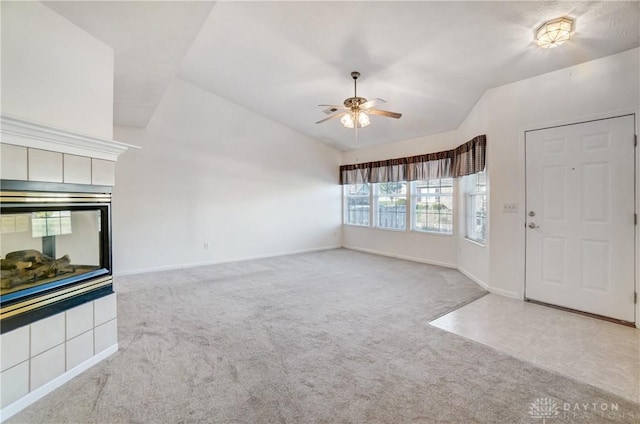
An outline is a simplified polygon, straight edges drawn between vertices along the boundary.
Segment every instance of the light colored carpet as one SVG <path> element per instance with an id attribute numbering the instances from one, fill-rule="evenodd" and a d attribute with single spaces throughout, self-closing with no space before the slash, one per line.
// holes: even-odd
<path id="1" fill-rule="evenodd" d="M 541 423 L 529 414 L 532 402 L 547 397 L 559 403 L 595 402 L 599 404 L 617 404 L 619 413 L 608 422 L 636 422 L 630 414 L 640 415 L 640 406 L 608 393 L 517 360 L 482 345 L 427 325 L 429 321 L 484 295 L 485 291 L 455 270 L 340 249 L 313 253 L 117 278 L 120 351 L 10 419 L 10 423 L 280 423 Z M 607 417 L 595 413 L 588 416 L 554 416 L 554 423 L 607 422 Z"/>

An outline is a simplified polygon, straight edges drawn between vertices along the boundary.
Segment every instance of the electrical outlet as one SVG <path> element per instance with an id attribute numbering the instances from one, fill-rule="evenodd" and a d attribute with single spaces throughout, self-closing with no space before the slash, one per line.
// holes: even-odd
<path id="1" fill-rule="evenodd" d="M 203 248 L 204 250 L 208 250 L 209 248 L 209 244 L 208 242 L 204 242 L 203 244 Z"/>
<path id="2" fill-rule="evenodd" d="M 518 211 L 518 207 L 517 203 L 504 203 L 503 206 L 503 213 L 515 213 Z"/>

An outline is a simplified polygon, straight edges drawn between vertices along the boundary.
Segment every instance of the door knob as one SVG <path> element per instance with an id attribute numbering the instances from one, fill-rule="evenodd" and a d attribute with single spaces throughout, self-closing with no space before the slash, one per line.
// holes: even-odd
<path id="1" fill-rule="evenodd" d="M 532 229 L 539 228 L 539 226 L 537 226 L 534 222 L 530 222 L 528 225 L 529 228 Z"/>

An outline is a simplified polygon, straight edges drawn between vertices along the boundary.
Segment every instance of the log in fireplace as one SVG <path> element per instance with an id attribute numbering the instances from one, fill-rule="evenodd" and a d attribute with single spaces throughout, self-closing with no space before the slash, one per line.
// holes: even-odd
<path id="1" fill-rule="evenodd" d="M 0 246 L 1 262 L 0 297 L 0 330 L 4 333 L 84 303 L 113 293 L 112 279 L 110 210 L 111 206 L 111 186 L 104 186 L 8 180 L 2 180 L 0 196 L 1 241 Z"/>

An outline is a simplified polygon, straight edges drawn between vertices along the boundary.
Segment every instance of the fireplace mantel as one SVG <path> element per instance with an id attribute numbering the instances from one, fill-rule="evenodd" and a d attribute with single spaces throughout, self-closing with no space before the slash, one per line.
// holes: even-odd
<path id="1" fill-rule="evenodd" d="M 2 138 L 2 143 L 68 154 L 112 161 L 116 161 L 119 155 L 131 148 L 140 148 L 133 145 L 68 130 L 11 116 L 1 115 L 0 118 Z"/>

